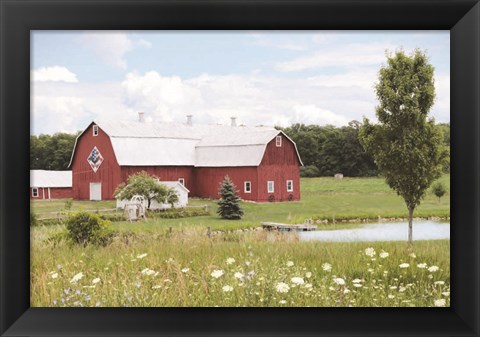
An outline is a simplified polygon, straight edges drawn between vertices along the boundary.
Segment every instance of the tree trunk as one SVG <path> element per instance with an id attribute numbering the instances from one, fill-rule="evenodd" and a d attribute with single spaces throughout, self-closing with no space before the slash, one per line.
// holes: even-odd
<path id="1" fill-rule="evenodd" d="M 408 225 L 408 243 L 411 247 L 413 244 L 413 216 L 414 208 L 409 208 Z"/>

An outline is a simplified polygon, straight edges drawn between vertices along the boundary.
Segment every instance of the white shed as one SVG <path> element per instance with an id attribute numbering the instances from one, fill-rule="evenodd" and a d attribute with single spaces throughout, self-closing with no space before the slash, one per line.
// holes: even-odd
<path id="1" fill-rule="evenodd" d="M 179 208 L 186 207 L 188 203 L 188 193 L 190 192 L 181 182 L 177 181 L 159 181 L 159 183 L 169 188 L 173 188 L 178 196 L 178 202 L 174 204 L 174 208 Z M 150 205 L 150 209 L 167 209 L 171 208 L 171 205 L 167 203 L 159 203 L 153 200 Z M 116 208 L 124 208 L 126 204 L 130 202 L 129 200 L 123 200 L 117 199 L 116 204 Z M 148 201 L 145 201 L 144 207 L 146 208 Z"/>

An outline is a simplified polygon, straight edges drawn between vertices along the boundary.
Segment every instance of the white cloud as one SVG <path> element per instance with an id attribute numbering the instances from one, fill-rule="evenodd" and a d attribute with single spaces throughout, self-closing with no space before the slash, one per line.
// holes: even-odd
<path id="1" fill-rule="evenodd" d="M 125 58 L 125 54 L 133 49 L 134 43 L 125 32 L 114 32 L 90 31 L 82 34 L 80 41 L 87 47 L 91 49 L 102 62 L 124 70 L 127 69 L 127 62 Z"/>
<path id="2" fill-rule="evenodd" d="M 253 38 L 253 42 L 251 42 L 251 45 L 262 47 L 291 50 L 294 51 L 302 51 L 306 49 L 304 45 L 290 41 L 289 39 L 280 39 L 274 34 L 269 34 L 254 32 L 249 35 Z"/>
<path id="3" fill-rule="evenodd" d="M 310 55 L 295 58 L 289 61 L 281 62 L 275 64 L 275 68 L 280 71 L 290 72 L 291 71 L 299 71 L 311 69 L 317 69 L 333 67 L 355 67 L 373 65 L 378 65 L 385 61 L 385 51 L 388 49 L 393 50 L 394 46 L 383 44 L 373 43 L 375 44 L 353 44 L 336 46 L 332 46 L 326 50 L 318 51 Z"/>
<path id="4" fill-rule="evenodd" d="M 34 82 L 48 82 L 46 81 L 61 82 L 75 83 L 79 81 L 78 80 L 76 74 L 72 72 L 65 67 L 61 66 L 51 66 L 49 67 L 43 67 L 36 69 L 31 73 L 31 77 Z"/>
<path id="5" fill-rule="evenodd" d="M 450 122 L 450 74 L 440 74 L 435 76 L 435 80 L 436 98 L 435 102 L 433 106 L 431 115 L 435 116 L 436 122 Z"/>
<path id="6" fill-rule="evenodd" d="M 148 49 L 152 47 L 152 43 L 142 38 L 143 39 L 139 39 L 136 43 L 140 46 Z"/>

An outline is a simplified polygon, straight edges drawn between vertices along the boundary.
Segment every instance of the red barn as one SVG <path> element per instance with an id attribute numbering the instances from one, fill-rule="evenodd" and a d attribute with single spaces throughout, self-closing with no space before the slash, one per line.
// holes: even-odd
<path id="1" fill-rule="evenodd" d="M 72 171 L 32 170 L 30 172 L 30 199 L 49 199 L 72 198 L 73 195 L 72 190 Z"/>
<path id="2" fill-rule="evenodd" d="M 81 200 L 95 200 L 114 199 L 114 191 L 118 184 L 126 181 L 129 176 L 143 170 L 160 178 L 161 181 L 181 181 L 190 191 L 190 196 L 218 199 L 218 186 L 227 174 L 238 188 L 240 197 L 245 200 L 258 201 L 277 201 L 300 200 L 299 168 L 302 164 L 295 143 L 283 132 L 270 127 L 254 127 L 236 126 L 232 121 L 232 126 L 214 125 L 192 125 L 190 120 L 185 124 L 146 122 L 142 120 L 131 122 L 120 121 L 92 122 L 77 138 L 70 164 L 73 175 L 73 198 Z"/>

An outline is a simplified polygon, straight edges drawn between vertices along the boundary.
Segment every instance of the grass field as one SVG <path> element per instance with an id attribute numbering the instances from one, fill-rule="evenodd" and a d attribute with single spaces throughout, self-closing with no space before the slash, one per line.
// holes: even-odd
<path id="1" fill-rule="evenodd" d="M 211 215 L 192 218 L 174 219 L 157 219 L 139 223 L 135 225 L 135 229 L 145 230 L 154 227 L 159 227 L 163 228 L 194 225 L 209 226 L 214 230 L 247 228 L 259 226 L 262 221 L 269 221 L 287 223 L 302 223 L 307 219 L 328 219 L 330 223 L 326 225 L 320 225 L 320 228 L 340 228 L 350 226 L 345 224 L 333 224 L 333 219 L 337 222 L 343 219 L 367 219 L 376 220 L 380 218 L 407 218 L 407 210 L 402 198 L 398 196 L 387 186 L 382 178 L 346 178 L 339 180 L 325 178 L 301 178 L 301 192 L 302 200 L 297 202 L 273 203 L 241 203 L 246 215 L 239 221 L 222 220 L 216 215 L 217 203 L 211 200 L 190 199 L 189 204 L 193 206 L 208 205 Z M 448 218 L 450 214 L 450 197 L 449 192 L 439 201 L 430 191 L 413 215 L 420 217 L 441 217 Z M 61 211 L 65 206 L 65 200 L 32 202 L 32 209 L 37 213 Z M 92 210 L 115 207 L 115 201 L 102 201 L 98 202 L 82 201 L 73 201 L 71 210 Z M 445 175 L 439 180 L 450 190 L 450 175 Z M 115 229 L 126 229 L 132 227 L 131 223 L 115 223 Z"/>
<path id="2" fill-rule="evenodd" d="M 246 215 L 241 221 L 224 221 L 215 216 L 216 204 L 212 200 L 191 200 L 192 205 L 209 205 L 212 215 L 179 219 L 152 219 L 138 223 L 116 222 L 112 228 L 121 233 L 107 247 L 71 245 L 64 240 L 50 240 L 56 233 L 64 231 L 64 226 L 37 226 L 31 228 L 31 303 L 32 307 L 55 306 L 79 307 L 84 306 L 119 307 L 184 306 L 342 306 L 389 306 L 450 306 L 450 240 L 415 241 L 412 255 L 405 242 L 347 243 L 299 242 L 296 235 L 262 231 L 228 232 L 207 237 L 206 228 L 225 230 L 259 226 L 261 221 L 273 221 L 290 223 L 303 222 L 306 218 L 335 219 L 406 217 L 405 204 L 378 178 L 346 178 L 340 181 L 329 178 L 301 179 L 302 200 L 298 202 L 280 203 L 242 203 Z M 450 195 L 445 195 L 440 202 L 430 192 L 416 213 L 417 216 L 450 216 Z M 32 209 L 38 214 L 61 211 L 65 206 L 65 201 L 32 201 Z M 93 210 L 114 207 L 114 202 L 72 202 L 72 210 Z M 330 222 L 324 225 L 329 228 L 349 225 Z M 449 190 L 449 175 L 440 178 Z"/>

